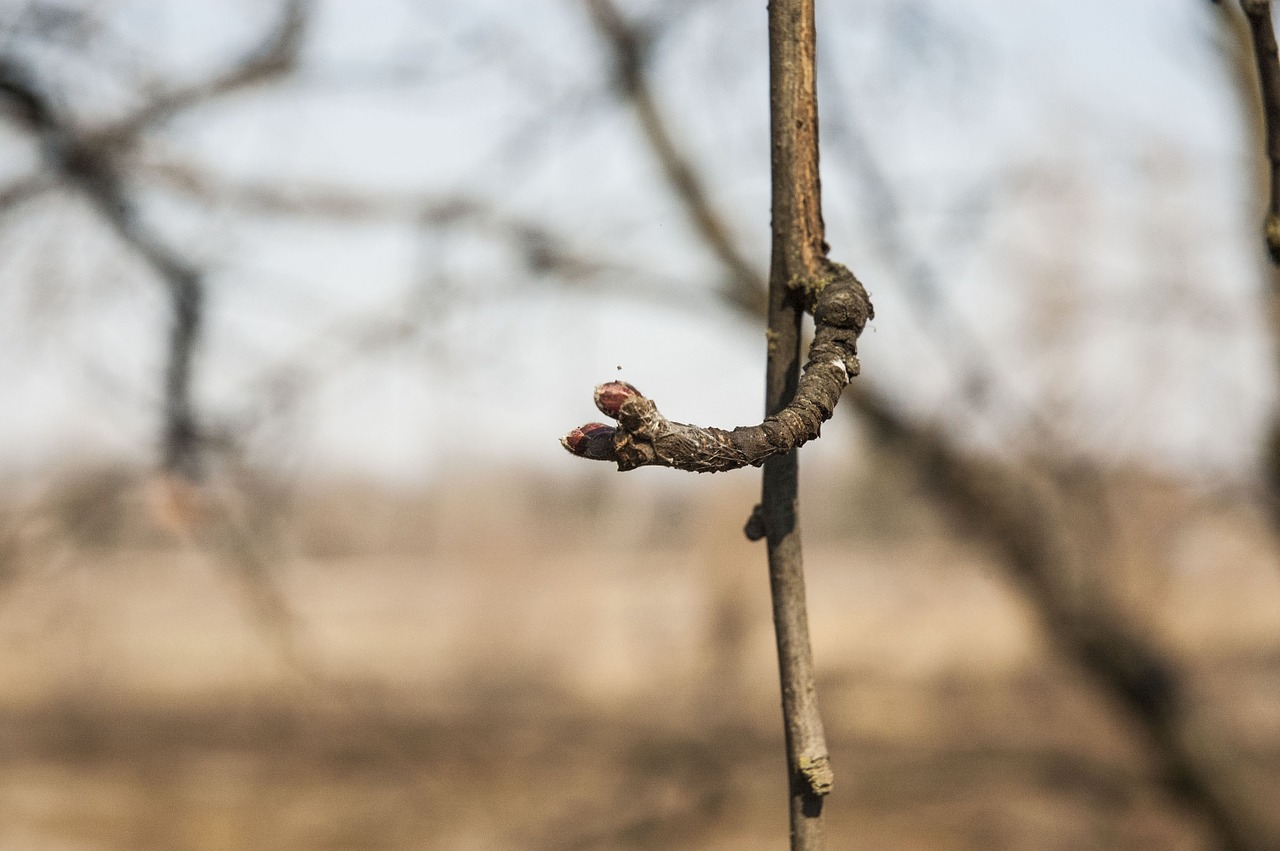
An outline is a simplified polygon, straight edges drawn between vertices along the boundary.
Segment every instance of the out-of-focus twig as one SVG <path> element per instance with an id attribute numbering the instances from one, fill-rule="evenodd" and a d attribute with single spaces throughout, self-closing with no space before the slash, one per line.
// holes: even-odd
<path id="1" fill-rule="evenodd" d="M 1254 52 L 1256 28 L 1237 4 L 1218 2 L 1217 9 L 1220 48 L 1233 81 L 1238 104 L 1251 151 L 1249 174 L 1255 191 L 1249 195 L 1250 216 L 1254 215 L 1255 205 L 1268 207 L 1268 222 L 1274 214 L 1276 186 L 1275 127 L 1275 112 L 1268 107 L 1269 95 L 1263 90 L 1264 76 L 1258 73 L 1260 59 Z M 1261 480 L 1264 490 L 1264 499 L 1273 528 L 1280 531 L 1280 412 L 1273 412 L 1262 456 Z M 1258 252 L 1259 279 L 1265 283 L 1268 321 L 1273 337 L 1280 341 L 1280 268 L 1264 260 Z M 1261 27 L 1269 26 L 1269 13 L 1265 21 L 1258 21 Z M 1267 255 L 1274 261 L 1269 241 Z"/>
<path id="2" fill-rule="evenodd" d="M 492 202 L 465 195 L 432 195 L 425 193 L 380 193 L 332 185 L 290 183 L 286 184 L 230 179 L 190 164 L 168 161 L 140 166 L 140 173 L 177 192 L 207 203 L 232 206 L 243 212 L 345 222 L 380 220 L 411 222 L 424 226 L 464 224 L 501 235 L 520 251 L 530 271 L 553 273 L 568 283 L 594 278 L 613 270 L 610 265 L 573 248 L 559 233 L 532 219 L 505 211 Z"/>
<path id="3" fill-rule="evenodd" d="M 1248 21 L 1257 68 L 1263 115 L 1265 119 L 1267 157 L 1270 164 L 1270 200 L 1264 228 L 1265 239 L 1273 263 L 1280 265 L 1280 58 L 1272 17 L 1271 0 L 1241 0 L 1241 5 Z"/>
<path id="4" fill-rule="evenodd" d="M 172 314 L 164 379 L 160 486 L 174 517 L 213 537 L 211 542 L 226 550 L 232 571 L 258 621 L 296 668 L 301 660 L 291 614 L 284 599 L 242 528 L 226 519 L 225 512 L 212 512 L 215 528 L 206 529 L 196 524 L 212 520 L 201 512 L 208 495 L 199 491 L 203 474 L 201 434 L 191 393 L 195 353 L 203 322 L 204 286 L 202 270 L 171 246 L 145 221 L 126 184 L 123 152 L 136 145 L 146 129 L 183 110 L 234 91 L 278 77 L 291 69 L 296 61 L 310 7 L 310 0 L 287 0 L 281 22 L 261 47 L 225 72 L 194 85 L 175 89 L 155 98 L 127 118 L 104 129 L 87 131 L 61 111 L 29 66 L 12 56 L 0 55 L 0 97 L 11 113 L 38 139 L 47 172 L 80 194 L 124 243 L 149 265 L 168 290 Z"/>
<path id="5" fill-rule="evenodd" d="M 61 115 L 27 68 L 10 57 L 0 57 L 0 94 L 5 95 L 19 117 L 40 140 L 47 169 L 66 184 L 79 191 L 117 235 L 150 265 L 169 291 L 172 310 L 169 349 L 164 380 L 164 430 L 161 443 L 162 467 L 167 471 L 196 479 L 200 478 L 199 435 L 191 394 L 192 366 L 202 317 L 203 291 L 200 272 L 164 243 L 144 222 L 129 195 L 110 152 L 82 135 L 69 119 Z"/>
<path id="6" fill-rule="evenodd" d="M 296 67 L 312 13 L 312 0 L 285 0 L 278 23 L 259 46 L 224 71 L 192 84 L 171 89 L 153 97 L 145 104 L 124 118 L 97 132 L 95 136 L 100 144 L 129 145 L 136 141 L 144 131 L 164 122 L 178 114 L 233 93 L 274 81 L 288 74 Z"/>
<path id="7" fill-rule="evenodd" d="M 923 428 L 898 415 L 884 398 L 863 384 L 853 392 L 854 404 L 888 448 L 934 487 L 930 492 L 948 513 L 991 546 L 1033 605 L 1054 645 L 1136 724 L 1161 772 L 1165 787 L 1205 822 L 1223 848 L 1253 850 L 1280 846 L 1259 818 L 1239 802 L 1228 766 L 1223 766 L 1209 739 L 1191 723 L 1183 676 L 1158 648 L 1148 642 L 1103 599 L 1078 600 L 1064 582 L 1074 569 L 1067 561 L 1071 551 L 1061 538 L 1065 531 L 1047 490 L 1031 485 L 1024 473 L 1008 462 L 993 458 L 979 462 L 957 447 L 949 436 Z M 727 305 L 756 323 L 761 315 L 740 295 L 723 299 Z M 689 195 L 673 184 L 673 193 L 686 204 L 711 204 L 706 193 Z M 690 211 L 691 220 L 718 218 L 714 210 Z M 657 156 L 664 150 L 649 139 Z M 740 280 L 729 266 L 730 280 Z"/>
<path id="8" fill-rule="evenodd" d="M 0 189 L 0 215 L 6 214 L 18 206 L 49 188 L 53 184 L 43 174 L 18 180 Z"/>
<path id="9" fill-rule="evenodd" d="M 172 317 L 164 380 L 164 407 L 161 464 L 164 471 L 197 481 L 201 477 L 200 434 L 192 396 L 194 358 L 203 322 L 204 285 L 201 270 L 168 245 L 143 219 L 124 183 L 121 152 L 134 145 L 148 128 L 181 111 L 235 91 L 283 76 L 295 66 L 311 11 L 311 0 L 286 0 L 279 23 L 260 46 L 225 71 L 203 81 L 158 95 L 125 119 L 93 132 L 83 130 L 55 107 L 54 100 L 25 65 L 14 57 L 0 56 L 0 91 L 14 114 L 38 136 L 48 171 L 80 192 L 124 242 L 150 265 L 169 291 Z"/>

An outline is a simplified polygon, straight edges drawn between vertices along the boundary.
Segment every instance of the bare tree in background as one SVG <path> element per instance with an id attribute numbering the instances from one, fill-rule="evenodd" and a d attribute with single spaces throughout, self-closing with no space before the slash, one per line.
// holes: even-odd
<path id="1" fill-rule="evenodd" d="M 1263 285 L 1266 311 L 1273 337 L 1273 346 L 1280 355 L 1280 62 L 1274 29 L 1272 5 L 1268 0 L 1215 0 L 1219 47 L 1234 85 L 1234 93 L 1246 139 L 1251 191 L 1246 196 L 1251 220 L 1263 211 L 1263 241 L 1251 244 L 1266 249 L 1267 263 L 1258 249 L 1258 276 Z M 1262 458 L 1261 478 L 1269 515 L 1274 526 L 1280 531 L 1280 414 L 1274 412 Z"/>
<path id="2" fill-rule="evenodd" d="M 258 47 L 226 70 L 197 83 L 167 90 L 105 126 L 87 127 L 58 105 L 58 98 L 30 61 L 14 53 L 0 54 L 0 92 L 11 115 L 37 139 L 49 179 L 33 178 L 9 193 L 9 204 L 24 202 L 37 192 L 58 184 L 77 192 L 124 244 L 146 263 L 165 289 L 170 306 L 170 323 L 162 381 L 159 453 L 161 510 L 185 534 L 198 533 L 227 549 L 229 567 L 255 617 L 285 658 L 295 665 L 306 665 L 291 611 L 275 582 L 266 559 L 246 536 L 241 522 L 225 509 L 210 513 L 203 487 L 206 471 L 205 451 L 209 435 L 198 414 L 194 396 L 197 355 L 206 313 L 206 281 L 200 266 L 171 245 L 143 216 L 129 183 L 131 159 L 143 142 L 145 133 L 183 113 L 230 94 L 281 79 L 295 67 L 310 12 L 309 0 L 289 0 L 281 6 L 279 21 Z"/>
<path id="3" fill-rule="evenodd" d="M 205 289 L 202 273 L 195 264 L 172 247 L 143 219 L 127 185 L 128 158 L 141 142 L 144 133 L 186 111 L 240 90 L 268 83 L 287 74 L 296 62 L 309 12 L 308 0 L 289 0 L 283 7 L 278 25 L 255 50 L 227 71 L 195 84 L 163 92 L 140 107 L 104 127 L 85 128 L 55 105 L 54 97 L 30 65 L 15 55 L 0 55 L 0 93 L 6 96 L 14 114 L 39 140 L 47 171 L 57 180 L 80 193 L 123 242 L 148 264 L 169 292 L 171 322 L 164 375 L 160 461 L 163 472 L 193 484 L 202 478 L 201 445 L 203 434 L 193 399 L 194 367 L 204 319 Z"/>

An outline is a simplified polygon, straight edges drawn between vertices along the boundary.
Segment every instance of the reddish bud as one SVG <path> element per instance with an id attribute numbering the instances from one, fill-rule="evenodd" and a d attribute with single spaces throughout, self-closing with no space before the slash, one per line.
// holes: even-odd
<path id="1" fill-rule="evenodd" d="M 578 456 L 596 460 L 612 460 L 614 456 L 613 444 L 614 428 L 600 423 L 591 423 L 574 429 L 561 439 L 562 445 L 571 453 Z"/>
<path id="2" fill-rule="evenodd" d="M 622 405 L 627 400 L 641 395 L 637 388 L 625 382 L 616 381 L 599 385 L 596 389 L 594 395 L 595 404 L 600 411 L 611 418 L 617 419 Z"/>

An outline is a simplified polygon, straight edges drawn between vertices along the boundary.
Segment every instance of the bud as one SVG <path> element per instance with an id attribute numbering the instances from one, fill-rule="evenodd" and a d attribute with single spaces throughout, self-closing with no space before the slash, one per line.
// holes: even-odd
<path id="1" fill-rule="evenodd" d="M 623 403 L 631 398 L 641 396 L 640 392 L 633 386 L 625 382 L 616 381 L 599 385 L 596 389 L 594 395 L 595 404 L 600 411 L 611 418 L 617 419 Z"/>
<path id="2" fill-rule="evenodd" d="M 598 423 L 590 423 L 574 429 L 562 438 L 561 443 L 568 451 L 575 455 L 595 460 L 614 460 L 613 438 L 615 431 L 613 427 Z"/>

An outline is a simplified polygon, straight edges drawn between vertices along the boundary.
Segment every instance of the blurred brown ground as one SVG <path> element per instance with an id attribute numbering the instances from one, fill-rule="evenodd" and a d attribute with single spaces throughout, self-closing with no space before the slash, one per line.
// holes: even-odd
<path id="1" fill-rule="evenodd" d="M 129 471 L 78 471 L 8 493 L 0 559 L 0 849 L 781 849 L 787 840 L 781 735 L 763 552 L 739 532 L 754 500 L 756 476 L 740 474 L 660 485 L 661 477 L 596 475 L 560 479 L 532 472 L 453 477 L 421 493 L 347 482 L 241 488 L 219 537 L 185 540 L 154 521 L 145 480 Z M 813 635 L 838 783 L 828 807 L 833 849 L 1200 849 L 1206 836 L 1154 783 L 1142 748 L 1119 714 L 1044 647 L 1033 613 L 984 554 L 949 534 L 891 470 L 870 481 L 808 475 L 805 529 Z M 1107 534 L 1114 590 L 1191 674 L 1196 698 L 1257 800 L 1280 799 L 1280 578 L 1262 518 L 1143 475 L 1115 484 L 1125 515 Z M 251 550 L 283 593 L 293 622 L 269 624 L 234 564 Z"/>

